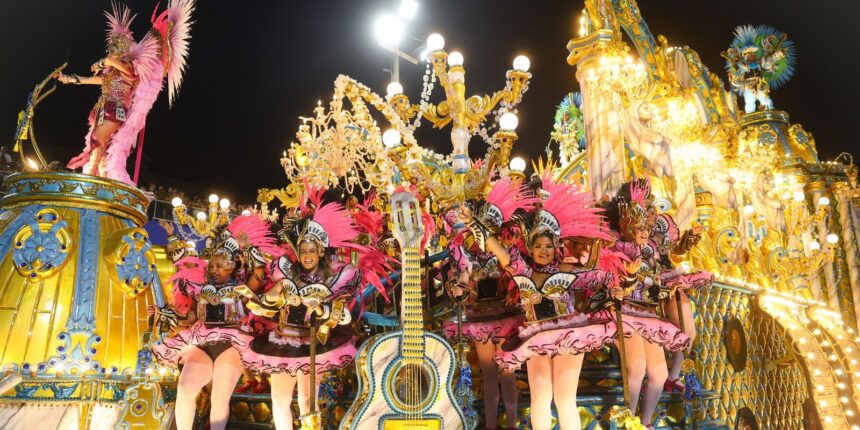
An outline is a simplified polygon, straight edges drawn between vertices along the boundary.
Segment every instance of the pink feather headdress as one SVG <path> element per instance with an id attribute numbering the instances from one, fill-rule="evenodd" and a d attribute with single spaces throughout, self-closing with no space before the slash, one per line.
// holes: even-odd
<path id="1" fill-rule="evenodd" d="M 167 282 L 173 284 L 172 295 L 172 300 L 174 308 L 181 314 L 186 314 L 190 309 L 193 304 L 193 300 L 200 292 L 201 286 L 206 280 L 206 270 L 207 262 L 199 257 L 185 257 L 174 263 L 178 271 Z"/>
<path id="2" fill-rule="evenodd" d="M 503 223 L 509 221 L 514 213 L 519 209 L 530 211 L 538 201 L 535 197 L 528 192 L 528 188 L 513 180 L 509 177 L 505 177 L 495 182 L 487 195 L 486 200 L 487 204 L 484 209 L 482 218 L 484 222 L 490 223 L 495 227 L 501 227 Z"/>
<path id="3" fill-rule="evenodd" d="M 278 246 L 277 239 L 270 231 L 270 226 L 268 222 L 264 221 L 254 214 L 237 216 L 227 227 L 227 229 L 234 239 L 240 236 L 247 236 L 248 243 L 262 252 L 274 257 L 278 257 L 284 254 L 283 249 Z"/>
<path id="4" fill-rule="evenodd" d="M 124 38 L 130 43 L 133 39 L 133 34 L 129 27 L 135 16 L 125 4 L 116 2 L 112 2 L 111 12 L 105 11 L 105 15 L 108 24 L 106 37 L 106 41 L 109 45 L 116 42 L 120 38 Z"/>
<path id="5" fill-rule="evenodd" d="M 551 230 L 558 239 L 569 237 L 578 237 L 611 240 L 612 236 L 602 212 L 602 208 L 597 207 L 595 202 L 590 193 L 585 192 L 576 186 L 555 181 L 548 171 L 542 179 L 542 187 L 548 196 L 543 200 L 542 208 L 538 210 L 536 224 L 532 229 L 530 236 L 542 231 Z"/>

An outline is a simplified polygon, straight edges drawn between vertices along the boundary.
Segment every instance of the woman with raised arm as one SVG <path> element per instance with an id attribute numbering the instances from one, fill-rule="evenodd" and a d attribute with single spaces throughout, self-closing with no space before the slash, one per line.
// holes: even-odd
<path id="1" fill-rule="evenodd" d="M 625 294 L 622 310 L 625 339 L 626 362 L 631 411 L 637 410 L 646 374 L 647 380 L 640 412 L 641 421 L 647 428 L 652 428 L 653 416 L 668 375 L 664 352 L 664 348 L 674 352 L 689 346 L 689 337 L 673 323 L 657 315 L 659 304 L 671 294 L 664 280 L 659 262 L 659 256 L 649 240 L 657 218 L 649 183 L 646 179 L 638 179 L 622 185 L 617 196 L 608 203 L 607 214 L 611 227 L 618 237 L 611 249 L 625 255 L 631 261 L 625 265 L 625 275 L 621 281 Z"/>
<path id="2" fill-rule="evenodd" d="M 241 329 L 245 316 L 245 310 L 239 295 L 233 290 L 242 282 L 249 288 L 258 289 L 267 283 L 266 261 L 262 253 L 278 256 L 279 250 L 272 235 L 268 234 L 268 226 L 254 215 L 236 217 L 220 234 L 204 254 L 209 261 L 189 256 L 176 261 L 178 272 L 174 277 L 173 306 L 162 309 L 150 309 L 162 326 L 172 326 L 172 335 L 156 342 L 152 352 L 161 364 L 181 367 L 177 390 L 175 413 L 177 430 L 191 430 L 196 410 L 196 398 L 203 387 L 212 382 L 209 414 L 211 429 L 220 430 L 226 427 L 229 411 L 229 400 L 243 370 L 241 355 L 252 338 Z"/>
<path id="3" fill-rule="evenodd" d="M 195 6 L 195 0 L 171 0 L 166 10 L 152 17 L 152 28 L 138 43 L 134 39 L 130 27 L 135 15 L 123 4 L 114 2 L 112 11 L 104 13 L 108 20 L 107 55 L 91 66 L 92 76 L 82 77 L 74 74 L 66 75 L 59 73 L 56 79 L 65 84 L 101 85 L 101 95 L 89 115 L 90 129 L 86 137 L 84 151 L 69 162 L 67 166 L 70 170 L 83 167 L 83 173 L 117 180 L 134 185 L 126 170 L 126 161 L 137 142 L 138 133 L 144 128 L 147 115 L 161 90 L 166 75 L 169 89 L 169 102 L 171 106 L 181 84 L 185 70 L 190 34 L 190 18 Z"/>
<path id="4" fill-rule="evenodd" d="M 713 275 L 706 271 L 690 270 L 688 265 L 675 263 L 676 259 L 681 259 L 697 244 L 701 237 L 702 227 L 697 225 L 681 234 L 679 229 L 673 218 L 667 214 L 659 214 L 651 233 L 649 244 L 654 250 L 655 258 L 662 270 L 661 275 L 662 283 L 671 290 L 677 292 L 670 295 L 664 304 L 664 310 L 668 318 L 674 323 L 682 327 L 690 339 L 690 345 L 685 349 L 672 352 L 672 364 L 669 370 L 668 378 L 664 386 L 664 391 L 684 393 L 685 384 L 681 383 L 680 378 L 683 364 L 690 351 L 696 333 L 691 303 L 688 295 L 691 291 L 710 287 L 713 281 Z M 679 319 L 678 297 L 680 300 L 680 307 L 683 325 Z"/>
<path id="5" fill-rule="evenodd" d="M 510 231 L 514 226 L 506 226 L 511 221 L 517 211 L 530 211 L 536 201 L 520 183 L 504 177 L 493 185 L 484 202 L 477 203 L 479 216 L 474 217 L 469 203 L 461 204 L 458 210 L 460 220 L 467 229 L 457 234 L 448 247 L 454 274 L 446 289 L 453 300 L 464 300 L 465 310 L 462 332 L 464 340 L 474 343 L 481 370 L 486 429 L 496 429 L 497 421 L 500 383 L 507 418 L 506 429 L 517 429 L 517 386 L 514 374 L 509 371 L 501 371 L 493 358 L 503 340 L 521 325 L 524 317 L 517 305 L 516 292 L 511 278 L 525 270 L 525 264 L 516 246 L 512 243 L 502 244 L 497 238 L 505 227 Z M 444 326 L 445 335 L 456 342 L 458 334 L 458 321 L 447 321 Z"/>
<path id="6" fill-rule="evenodd" d="M 505 342 L 494 358 L 502 369 L 512 371 L 526 363 L 531 399 L 531 429 L 548 430 L 552 425 L 551 405 L 555 403 L 561 430 L 577 430 L 582 428 L 576 402 L 577 387 L 584 353 L 601 347 L 612 340 L 613 331 L 610 319 L 597 317 L 601 307 L 588 298 L 608 297 L 607 292 L 615 283 L 615 276 L 607 271 L 579 267 L 563 262 L 560 241 L 570 236 L 598 240 L 611 238 L 603 219 L 590 196 L 573 186 L 556 182 L 547 175 L 542 178 L 542 188 L 546 196 L 534 214 L 527 236 L 530 264 L 523 274 L 515 277 L 526 322 Z"/>

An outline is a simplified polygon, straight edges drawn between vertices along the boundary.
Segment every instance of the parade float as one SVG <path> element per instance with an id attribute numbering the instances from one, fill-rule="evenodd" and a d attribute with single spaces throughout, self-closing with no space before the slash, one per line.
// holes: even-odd
<path id="1" fill-rule="evenodd" d="M 537 176 L 585 186 L 596 201 L 611 196 L 630 178 L 649 178 L 658 211 L 671 215 L 681 229 L 702 226 L 701 238 L 676 265 L 687 270 L 702 269 L 716 275 L 712 286 L 690 293 L 696 337 L 683 368 L 683 392 L 663 395 L 658 404 L 655 428 L 860 429 L 860 338 L 857 333 L 860 305 L 857 236 L 860 231 L 860 198 L 856 167 L 848 154 L 831 161 L 819 160 L 813 136 L 772 103 L 769 93 L 790 79 L 795 60 L 794 47 L 785 34 L 766 26 L 740 26 L 725 53 L 727 83 L 701 63 L 698 52 L 651 33 L 634 0 L 586 0 L 577 35 L 566 46 L 581 91 L 564 96 L 554 119 L 550 161 L 534 160 Z M 83 174 L 39 171 L 7 177 L 0 215 L 0 356 L 3 369 L 0 428 L 80 428 L 167 428 L 171 425 L 178 369 L 155 364 L 149 349 L 159 336 L 147 314 L 148 305 L 161 307 L 172 300 L 168 280 L 175 270 L 164 247 L 152 244 L 144 227 L 148 198 L 104 160 L 119 150 L 127 158 L 131 145 L 100 154 L 101 143 L 87 138 L 89 174 L 116 175 L 116 180 Z M 427 40 L 428 58 L 419 102 L 410 102 L 399 82 L 391 82 L 384 97 L 346 75 L 336 78 L 332 100 L 318 106 L 304 122 L 281 161 L 289 183 L 285 188 L 260 190 L 257 217 L 276 222 L 279 211 L 299 207 L 306 184 L 379 197 L 372 202 L 380 213 L 390 213 L 404 198 L 388 199 L 398 189 L 412 185 L 422 199 L 417 205 L 438 220 L 449 205 L 485 195 L 494 174 L 528 182 L 525 161 L 515 157 L 517 110 L 532 78 L 527 57 L 516 58 L 503 88 L 487 95 L 466 97 L 466 71 L 462 53 L 444 51 L 444 38 L 435 34 Z M 386 280 L 394 285 L 402 278 L 404 311 L 375 298 L 376 290 L 368 286 L 353 323 L 361 334 L 395 337 L 402 314 L 404 330 L 436 330 L 463 310 L 448 305 L 440 281 L 426 282 L 421 296 L 419 271 L 443 259 L 447 236 L 438 234 L 420 251 L 414 239 L 400 241 L 413 260 Z M 588 353 L 580 378 L 577 404 L 583 429 L 640 427 L 623 408 L 630 404 L 623 366 L 624 352 L 608 346 Z M 456 370 L 453 380 L 435 379 L 437 392 L 449 394 L 460 412 L 445 412 L 445 427 L 477 428 L 482 407 L 481 374 L 476 355 L 463 341 L 434 347 L 433 357 L 445 357 L 444 371 Z M 355 427 L 367 396 L 351 367 L 328 376 L 321 382 L 319 427 Z M 205 241 L 231 221 L 226 207 L 213 198 L 208 212 L 192 218 L 181 201 L 175 201 L 174 222 L 182 239 Z M 230 428 L 274 428 L 269 394 L 234 394 L 230 407 Z M 423 147 L 414 132 L 425 121 L 442 130 L 450 124 L 451 154 L 440 154 Z M 28 139 L 42 164 L 31 121 L 48 79 L 32 93 L 16 135 L 21 153 Z M 530 427 L 529 388 L 519 373 L 520 428 Z M 469 142 L 478 135 L 488 148 L 481 161 L 469 159 Z M 201 395 L 199 414 L 202 429 L 206 397 Z M 436 86 L 444 91 L 443 100 L 431 101 Z M 138 130 L 125 130 L 132 143 Z"/>

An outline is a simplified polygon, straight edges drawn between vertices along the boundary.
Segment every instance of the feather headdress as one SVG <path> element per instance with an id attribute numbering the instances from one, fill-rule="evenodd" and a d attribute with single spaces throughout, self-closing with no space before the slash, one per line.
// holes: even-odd
<path id="1" fill-rule="evenodd" d="M 514 213 L 518 210 L 530 211 L 538 201 L 529 191 L 528 188 L 513 180 L 509 177 L 505 177 L 495 182 L 488 193 L 486 199 L 486 203 L 483 208 L 481 216 L 482 220 L 490 226 L 498 228 L 511 219 Z"/>
<path id="2" fill-rule="evenodd" d="M 603 209 L 598 207 L 590 194 L 573 185 L 557 182 L 552 176 L 551 171 L 546 171 L 543 176 L 541 185 L 546 196 L 542 203 L 542 208 L 538 210 L 533 226 L 529 235 L 531 237 L 542 231 L 550 230 L 557 239 L 568 237 L 578 237 L 609 240 L 613 239 L 602 213 Z"/>

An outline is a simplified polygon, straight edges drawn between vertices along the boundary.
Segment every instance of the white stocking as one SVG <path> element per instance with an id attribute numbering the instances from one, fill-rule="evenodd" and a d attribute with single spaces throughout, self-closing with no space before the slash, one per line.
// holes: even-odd
<path id="1" fill-rule="evenodd" d="M 225 430 L 229 415 L 229 405 L 230 399 L 242 374 L 243 367 L 239 351 L 231 347 L 224 351 L 216 358 L 213 369 L 210 420 L 210 430 Z"/>
<path id="2" fill-rule="evenodd" d="M 270 379 L 271 387 L 272 409 L 276 430 L 293 430 L 293 420 L 291 406 L 293 395 L 297 380 L 296 376 L 291 376 L 288 372 L 272 373 Z"/>
<path id="3" fill-rule="evenodd" d="M 175 406 L 175 417 L 177 430 L 192 430 L 196 411 L 196 398 L 200 391 L 210 380 L 212 376 L 213 364 L 207 354 L 197 347 L 189 346 L 183 353 L 182 361 L 183 365 L 177 387 L 177 396 Z"/>
<path id="4" fill-rule="evenodd" d="M 584 354 L 578 354 L 576 355 L 560 355 L 552 359 L 552 370 L 553 374 L 552 378 L 553 398 L 558 413 L 558 417 L 561 430 L 581 430 L 581 424 L 580 417 L 577 405 L 576 400 L 579 377 L 583 362 Z"/>
<path id="5" fill-rule="evenodd" d="M 531 401 L 531 416 L 532 430 L 550 430 L 552 423 L 551 407 L 553 394 L 552 377 L 552 363 L 550 357 L 543 355 L 535 355 L 530 357 L 527 363 L 527 369 Z"/>

